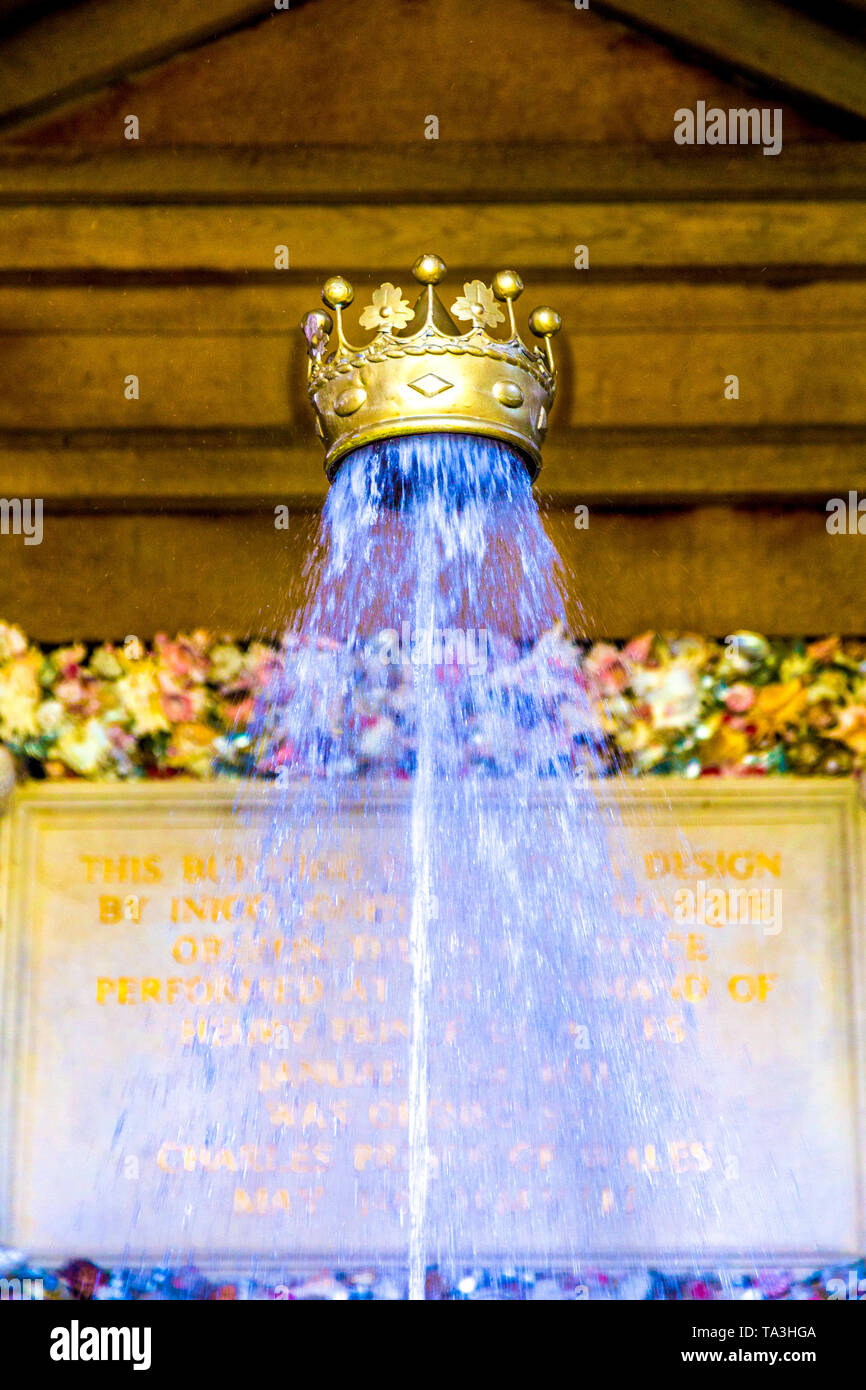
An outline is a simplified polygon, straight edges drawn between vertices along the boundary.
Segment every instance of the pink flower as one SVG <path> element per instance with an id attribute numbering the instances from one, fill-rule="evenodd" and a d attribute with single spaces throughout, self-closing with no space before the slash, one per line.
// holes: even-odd
<path id="1" fill-rule="evenodd" d="M 265 766 L 276 768 L 291 766 L 300 760 L 300 750 L 292 743 L 287 743 L 282 745 L 273 752 Z"/>
<path id="2" fill-rule="evenodd" d="M 122 753 L 129 753 L 136 747 L 137 741 L 136 736 L 132 733 L 123 729 L 117 725 L 108 725 L 108 736 L 113 748 Z"/>
<path id="3" fill-rule="evenodd" d="M 161 697 L 162 708 L 167 719 L 174 723 L 183 723 L 192 721 L 195 713 L 194 702 L 188 693 L 177 691 L 163 691 Z"/>
<path id="4" fill-rule="evenodd" d="M 755 725 L 749 722 L 744 716 L 738 715 L 726 715 L 724 718 L 725 725 L 732 730 L 749 734 L 754 734 L 755 730 Z"/>
<path id="5" fill-rule="evenodd" d="M 643 664 L 649 659 L 655 635 L 654 631 L 648 631 L 631 639 L 624 649 L 623 655 L 627 660 L 636 664 Z"/>
<path id="6" fill-rule="evenodd" d="M 458 685 L 462 679 L 462 669 L 454 662 L 451 663 L 440 663 L 434 668 L 436 677 L 439 684 L 450 685 Z"/>
<path id="7" fill-rule="evenodd" d="M 163 634 L 159 633 L 154 640 L 154 645 L 159 661 L 176 678 L 199 682 L 203 682 L 207 674 L 207 658 L 201 646 L 201 634 L 194 635 L 197 640 L 181 636 L 172 642 Z"/>
<path id="8" fill-rule="evenodd" d="M 605 643 L 596 643 L 586 657 L 585 668 L 601 694 L 610 695 L 619 693 L 629 684 L 630 672 L 620 652 L 612 645 Z"/>
<path id="9" fill-rule="evenodd" d="M 711 1300 L 715 1297 L 713 1289 L 704 1281 L 698 1280 L 688 1284 L 686 1290 L 686 1296 L 694 1300 Z"/>
<path id="10" fill-rule="evenodd" d="M 77 674 L 67 676 L 56 684 L 54 694 L 70 712 L 89 717 L 99 713 L 98 687 L 96 682 L 88 682 L 79 678 Z M 77 672 L 78 667 L 72 668 Z"/>
<path id="11" fill-rule="evenodd" d="M 51 656 L 56 670 L 62 677 L 71 678 L 76 676 L 86 654 L 86 647 L 81 643 L 76 643 L 69 647 L 55 649 Z"/>
<path id="12" fill-rule="evenodd" d="M 233 703 L 227 701 L 224 708 L 224 713 L 228 723 L 245 727 L 254 716 L 256 705 L 255 699 L 251 697 Z"/>
<path id="13" fill-rule="evenodd" d="M 753 687 L 743 682 L 739 682 L 729 687 L 726 691 L 724 697 L 724 702 L 727 709 L 736 714 L 743 714 L 752 707 L 755 701 L 755 692 Z"/>
<path id="14" fill-rule="evenodd" d="M 755 1281 L 756 1286 L 770 1299 L 781 1299 L 788 1293 L 794 1278 L 790 1272 L 769 1270 L 771 1271 L 758 1271 Z"/>
<path id="15" fill-rule="evenodd" d="M 206 694 L 201 686 L 180 687 L 164 672 L 160 672 L 157 679 L 159 688 L 161 707 L 166 719 L 173 723 L 192 723 L 202 714 L 206 703 Z"/>

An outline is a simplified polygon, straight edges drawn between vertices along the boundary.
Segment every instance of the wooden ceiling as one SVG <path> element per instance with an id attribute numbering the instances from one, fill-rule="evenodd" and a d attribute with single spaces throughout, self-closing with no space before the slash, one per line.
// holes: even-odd
<path id="1" fill-rule="evenodd" d="M 712 6 L 649 0 L 577 11 L 568 0 L 294 0 L 288 12 L 260 5 L 88 1 L 50 8 L 0 3 L 0 324 L 0 491 L 46 499 L 45 541 L 37 549 L 3 538 L 0 612 L 49 638 L 204 624 L 245 632 L 276 624 L 299 591 L 301 553 L 325 485 L 303 393 L 298 316 L 317 302 L 321 276 L 340 269 L 365 288 L 402 276 L 421 249 L 442 253 L 457 280 L 514 263 L 529 284 L 525 301 L 556 303 L 564 315 L 562 388 L 540 485 L 553 531 L 592 629 L 619 636 L 646 626 L 866 631 L 858 539 L 826 536 L 823 501 L 866 484 L 866 146 L 866 6 L 796 7 L 755 0 L 718 0 Z M 784 149 L 679 147 L 672 140 L 674 110 L 701 101 L 720 106 L 781 106 Z M 298 513 L 289 541 L 272 527 L 273 506 L 287 501 Z M 571 508 L 591 504 L 590 530 L 575 532 Z M 274 246 L 289 246 L 290 270 L 274 269 Z M 139 116 L 140 140 L 124 139 L 126 114 Z M 589 246 L 590 270 L 573 268 L 577 244 Z M 140 377 L 140 400 L 124 399 L 127 374 Z M 426 115 L 438 115 L 440 139 L 424 139 Z M 740 377 L 739 401 L 724 398 L 729 373 Z"/>
<path id="2" fill-rule="evenodd" d="M 340 105 L 349 70 L 366 93 L 375 82 L 377 66 L 395 74 L 380 116 L 387 120 L 413 97 L 446 86 L 488 87 L 506 99 L 525 80 L 533 89 L 568 84 L 568 56 L 586 56 L 581 44 L 598 16 L 623 18 L 632 28 L 610 35 L 618 46 L 636 41 L 635 29 L 737 81 L 758 80 L 764 93 L 785 90 L 795 101 L 866 119 L 866 57 L 861 40 L 866 28 L 865 0 L 789 5 L 773 0 L 714 0 L 709 6 L 690 0 L 619 0 L 578 11 L 570 0 L 526 0 L 522 17 L 508 4 L 461 5 L 455 0 L 402 0 L 368 5 L 356 0 L 295 0 L 275 12 L 274 0 L 243 4 L 227 0 L 175 0 L 166 8 L 144 0 L 84 0 L 71 4 L 0 0 L 0 115 L 7 130 L 19 130 L 60 109 L 74 109 L 109 87 L 151 76 L 173 59 L 208 47 L 207 63 L 216 57 L 214 46 L 224 37 L 238 40 L 228 57 L 234 79 L 246 51 L 265 57 L 253 32 L 268 20 L 267 42 L 294 48 L 321 101 Z M 653 59 L 648 72 L 636 67 L 649 81 L 634 84 L 634 95 L 653 87 Z M 304 140 L 317 139 L 314 129 L 306 128 Z M 570 112 L 558 110 L 565 126 Z"/>

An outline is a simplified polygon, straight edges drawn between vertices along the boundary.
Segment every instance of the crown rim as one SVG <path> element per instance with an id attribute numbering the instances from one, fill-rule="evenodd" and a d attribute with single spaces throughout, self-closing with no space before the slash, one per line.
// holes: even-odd
<path id="1" fill-rule="evenodd" d="M 349 454 L 366 445 L 391 438 L 436 433 L 451 433 L 488 439 L 492 438 L 512 446 L 520 455 L 533 483 L 540 473 L 542 461 L 540 449 L 520 430 L 491 422 L 482 421 L 470 416 L 454 416 L 431 415 L 427 417 L 413 417 L 404 421 L 391 420 L 368 426 L 341 436 L 327 449 L 324 464 L 329 481 L 333 482 L 341 465 Z"/>

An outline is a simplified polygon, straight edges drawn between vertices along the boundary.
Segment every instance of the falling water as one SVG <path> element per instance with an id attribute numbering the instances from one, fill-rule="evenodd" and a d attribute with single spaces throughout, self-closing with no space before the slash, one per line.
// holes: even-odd
<path id="1" fill-rule="evenodd" d="M 654 1158 L 679 1123 L 683 1103 L 665 1079 L 670 1051 L 662 1037 L 648 1047 L 645 1018 L 670 985 L 670 967 L 659 955 L 653 921 L 627 922 L 628 956 L 616 959 L 615 896 L 627 889 L 628 865 L 615 863 L 617 827 L 594 803 L 585 782 L 596 771 L 588 707 L 577 685 L 573 695 L 574 753 L 564 767 L 545 717 L 556 685 L 539 638 L 565 619 L 558 558 L 543 529 L 524 464 L 515 452 L 495 441 L 438 434 L 398 439 L 360 449 L 346 459 L 330 490 L 309 572 L 308 602 L 286 638 L 287 672 L 267 711 L 268 738 L 279 751 L 287 798 L 271 829 L 271 848 L 280 844 L 288 826 L 306 826 L 324 851 L 349 782 L 369 824 L 380 815 L 381 784 L 358 782 L 348 752 L 375 737 L 377 762 L 406 768 L 405 745 L 412 747 L 408 826 L 402 854 L 409 868 L 408 1217 L 409 1294 L 423 1299 L 428 1267 L 546 1255 L 559 1264 L 635 1242 L 652 1247 L 663 1242 L 666 1201 Z M 372 718 L 365 730 L 345 724 L 347 661 L 360 652 L 402 696 L 400 728 Z M 509 759 L 501 740 L 506 718 L 520 725 L 525 742 Z M 696 1195 L 681 1182 L 676 1201 L 685 1209 Z M 515 668 L 525 662 L 521 696 L 512 691 Z M 322 710 L 329 711 L 331 735 L 320 736 Z"/>
<path id="2" fill-rule="evenodd" d="M 410 1215 L 408 1299 L 415 1301 L 424 1300 L 426 1279 L 427 1204 L 429 1176 L 428 1153 L 428 1118 L 429 1100 L 427 1043 L 430 975 L 429 941 L 433 915 L 432 827 L 430 821 L 434 771 L 435 741 L 432 667 L 425 663 L 419 670 L 416 686 L 417 714 L 417 763 L 412 799 L 410 834 L 411 849 L 412 897 L 409 937 L 411 974 L 410 1053 L 408 1088 L 409 1196 Z M 422 544 L 424 562 L 419 577 L 414 630 L 431 632 L 436 621 L 434 551 L 428 534 Z"/>
<path id="3" fill-rule="evenodd" d="M 767 1097 L 760 1059 L 749 1058 L 724 1007 L 688 996 L 667 945 L 672 919 L 657 919 L 635 892 L 629 836 L 596 786 L 598 733 L 574 649 L 562 640 L 565 618 L 558 558 L 544 531 L 521 457 L 492 440 L 439 435 L 390 440 L 347 456 L 332 484 L 308 572 L 307 603 L 285 634 L 284 657 L 259 716 L 260 753 L 278 785 L 239 796 L 254 814 L 217 830 L 182 808 L 153 900 L 154 933 L 101 932 L 98 959 L 108 985 L 144 987 L 155 1006 L 97 1013 L 100 1045 L 141 1063 L 97 1076 L 90 1108 L 52 1083 L 52 1102 L 84 1176 L 68 1218 L 67 1151 L 51 1145 L 52 1182 L 43 1183 L 39 1219 L 47 1233 L 62 1218 L 86 1247 L 167 1270 L 208 1258 L 274 1282 L 307 1270 L 380 1270 L 413 1299 L 485 1288 L 483 1271 L 554 1271 L 580 1282 L 593 1271 L 637 1271 L 749 1265 L 802 1205 L 797 1164 L 759 1123 Z M 92 959 L 74 951 L 51 980 L 57 1051 L 43 1051 L 48 1072 L 70 1041 L 61 1027 L 69 989 L 91 989 Z M 772 1015 L 766 1017 L 763 1055 L 773 1056 Z M 815 1204 L 814 1249 L 820 1250 L 821 1203 Z"/>

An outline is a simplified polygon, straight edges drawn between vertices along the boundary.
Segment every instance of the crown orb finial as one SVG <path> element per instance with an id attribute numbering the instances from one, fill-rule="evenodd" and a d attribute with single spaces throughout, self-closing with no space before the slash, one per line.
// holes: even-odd
<path id="1" fill-rule="evenodd" d="M 542 306 L 535 309 L 529 317 L 529 327 L 536 337 L 549 338 L 560 331 L 562 323 L 561 315 L 556 311 L 548 306 Z"/>
<path id="2" fill-rule="evenodd" d="M 492 282 L 492 289 L 496 298 L 501 301 L 512 301 L 518 298 L 524 289 L 524 282 L 518 273 L 512 270 L 502 270 L 495 275 Z"/>
<path id="3" fill-rule="evenodd" d="M 440 283 L 443 279 L 447 271 L 446 263 L 438 256 L 431 253 L 426 253 L 419 257 L 415 262 L 412 268 L 413 277 L 421 284 L 430 286 Z"/>
<path id="4" fill-rule="evenodd" d="M 304 315 L 301 321 L 301 326 L 307 341 L 309 353 L 314 360 L 320 358 L 326 350 L 329 337 L 333 330 L 333 320 L 330 314 L 323 310 L 315 310 Z"/>
<path id="5" fill-rule="evenodd" d="M 348 307 L 354 299 L 354 291 L 352 286 L 343 276 L 331 276 L 325 283 L 322 290 L 322 301 L 331 309 L 340 309 Z"/>

